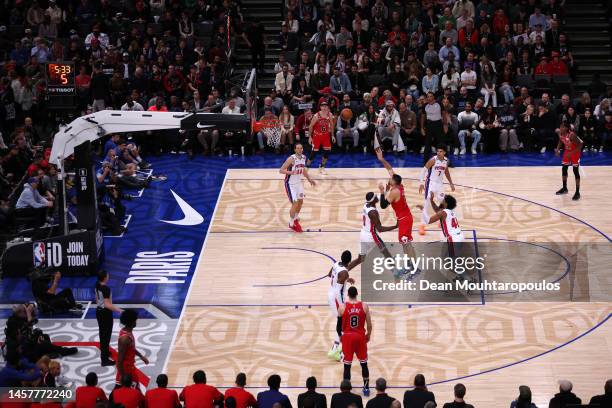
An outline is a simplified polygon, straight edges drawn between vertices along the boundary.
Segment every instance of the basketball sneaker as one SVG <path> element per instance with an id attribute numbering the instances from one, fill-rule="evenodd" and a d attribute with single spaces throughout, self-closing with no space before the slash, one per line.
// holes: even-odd
<path id="1" fill-rule="evenodd" d="M 330 357 L 331 358 L 336 361 L 339 362 L 340 362 L 343 356 L 342 350 L 342 346 L 343 345 L 339 344 L 332 353 Z"/>
<path id="2" fill-rule="evenodd" d="M 423 236 L 424 235 L 426 234 L 425 227 L 425 225 L 424 224 L 420 224 L 419 227 L 419 234 Z"/>
<path id="3" fill-rule="evenodd" d="M 370 391 L 369 387 L 364 387 L 362 391 L 364 396 L 367 397 L 369 397 L 370 393 Z"/>
<path id="4" fill-rule="evenodd" d="M 327 357 L 331 359 L 335 359 L 335 355 L 339 347 L 339 345 L 334 344 L 328 352 L 327 355 Z"/>
<path id="5" fill-rule="evenodd" d="M 289 228 L 295 232 L 301 232 L 298 228 L 295 222 L 292 226 L 290 223 Z"/>
<path id="6" fill-rule="evenodd" d="M 580 193 L 577 191 L 576 191 L 572 198 L 572 200 L 576 201 L 580 199 L 581 197 Z"/>
<path id="7" fill-rule="evenodd" d="M 557 194 L 555 195 L 559 195 L 566 194 L 568 193 L 568 189 L 564 187 L 563 187 L 555 193 Z"/>
<path id="8" fill-rule="evenodd" d="M 325 167 L 321 166 L 319 168 L 319 174 L 324 176 L 328 174 L 327 173 Z"/>
<path id="9" fill-rule="evenodd" d="M 303 232 L 303 230 L 300 224 L 298 219 L 297 218 L 294 222 L 294 227 L 296 228 L 295 231 L 297 232 L 301 232 L 299 233 Z"/>

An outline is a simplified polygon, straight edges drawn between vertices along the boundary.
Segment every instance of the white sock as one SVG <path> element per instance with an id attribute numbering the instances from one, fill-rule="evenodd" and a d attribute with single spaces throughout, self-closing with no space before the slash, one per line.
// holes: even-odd
<path id="1" fill-rule="evenodd" d="M 297 221 L 297 217 L 291 217 L 290 215 L 290 226 L 293 226 L 295 222 L 296 219 Z"/>
<path id="2" fill-rule="evenodd" d="M 428 223 L 429 217 L 428 212 L 429 214 L 429 208 L 431 207 L 431 203 L 426 199 L 424 203 L 422 213 L 421 220 L 423 225 L 427 225 Z"/>

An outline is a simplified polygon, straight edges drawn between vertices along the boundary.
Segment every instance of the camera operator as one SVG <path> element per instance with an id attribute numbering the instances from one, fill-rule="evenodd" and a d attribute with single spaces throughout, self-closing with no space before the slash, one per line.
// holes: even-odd
<path id="1" fill-rule="evenodd" d="M 138 189 L 148 187 L 149 184 L 147 180 L 140 179 L 136 175 L 137 166 L 133 163 L 124 163 L 118 156 L 115 150 L 111 149 L 108 153 L 106 160 L 104 163 L 110 165 L 110 181 L 114 183 L 117 182 L 125 187 Z"/>
<path id="2" fill-rule="evenodd" d="M 126 210 L 121 201 L 122 195 L 118 188 L 113 183 L 98 187 L 98 208 L 103 231 L 108 234 L 117 236 L 125 232 L 126 228 L 122 224 L 125 217 Z"/>
<path id="3" fill-rule="evenodd" d="M 32 280 L 32 290 L 34 297 L 37 302 L 42 302 L 44 306 L 48 306 L 58 312 L 73 310 L 80 310 L 84 307 L 76 302 L 70 288 L 66 288 L 58 292 L 58 288 L 61 277 L 61 273 L 57 270 L 53 275 L 45 274 L 35 276 Z"/>
<path id="4" fill-rule="evenodd" d="M 45 355 L 56 357 L 77 354 L 77 347 L 65 347 L 57 346 L 51 343 L 49 336 L 35 326 L 38 321 L 35 316 L 36 308 L 34 304 L 17 305 L 12 315 L 7 319 L 5 331 L 5 347 L 6 355 L 16 354 L 17 356 L 25 358 L 31 362 L 35 362 Z"/>

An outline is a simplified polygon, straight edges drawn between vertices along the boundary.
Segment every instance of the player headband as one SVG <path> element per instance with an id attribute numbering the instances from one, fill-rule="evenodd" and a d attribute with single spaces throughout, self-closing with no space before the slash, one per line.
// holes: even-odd
<path id="1" fill-rule="evenodd" d="M 376 194 L 372 193 L 372 197 L 368 200 L 367 199 L 367 203 L 371 203 L 377 199 L 377 198 Z"/>

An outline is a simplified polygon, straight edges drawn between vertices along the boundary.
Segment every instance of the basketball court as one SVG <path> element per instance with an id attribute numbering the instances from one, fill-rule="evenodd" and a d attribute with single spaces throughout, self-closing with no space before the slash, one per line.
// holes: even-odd
<path id="1" fill-rule="evenodd" d="M 360 219 L 365 194 L 388 177 L 384 168 L 357 169 L 330 169 L 324 178 L 314 171 L 317 187 L 306 186 L 306 197 L 300 219 L 306 233 L 296 234 L 286 228 L 289 205 L 283 186 L 283 176 L 275 169 L 231 169 L 227 171 L 164 369 L 176 388 L 188 383 L 194 370 L 205 369 L 209 383 L 221 387 L 232 386 L 236 373 L 245 372 L 253 394 L 265 388 L 268 375 L 278 373 L 283 378 L 282 390 L 292 396 L 304 391 L 305 379 L 313 374 L 326 394 L 336 393 L 342 374 L 342 364 L 329 360 L 326 355 L 333 340 L 335 321 L 327 304 L 328 270 L 345 248 L 358 254 Z M 374 330 L 369 346 L 370 381 L 382 375 L 393 389 L 388 394 L 400 398 L 417 373 L 423 373 L 439 401 L 452 401 L 452 384 L 462 382 L 468 387 L 467 401 L 482 408 L 504 405 L 516 397 L 519 384 L 529 384 L 537 406 L 545 406 L 558 387 L 558 379 L 569 378 L 579 396 L 601 393 L 605 380 L 612 376 L 612 343 L 610 275 L 599 273 L 588 282 L 594 293 L 598 289 L 603 296 L 580 297 L 574 302 L 505 302 L 501 299 L 465 303 L 383 302 L 371 305 Z M 462 229 L 477 243 L 496 241 L 546 244 L 565 243 L 609 244 L 612 231 L 610 166 L 583 167 L 583 199 L 575 203 L 570 196 L 555 196 L 560 180 L 559 167 L 464 167 L 451 169 Z M 438 241 L 440 236 L 434 225 L 423 238 L 416 233 L 420 212 L 414 206 L 423 202 L 418 193 L 418 167 L 395 170 L 402 175 L 415 221 L 414 241 Z M 395 222 L 391 210 L 380 210 L 383 226 Z M 396 242 L 396 232 L 381 234 L 386 242 Z M 360 288 L 360 267 L 350 272 Z M 359 367 L 352 367 L 356 387 L 360 382 Z"/>

